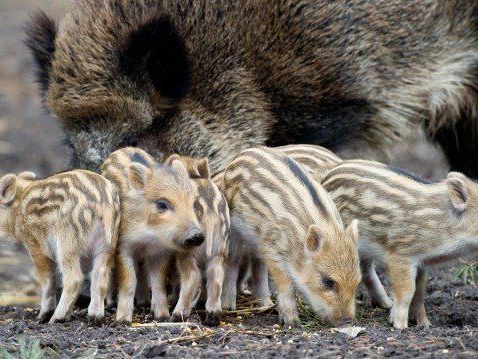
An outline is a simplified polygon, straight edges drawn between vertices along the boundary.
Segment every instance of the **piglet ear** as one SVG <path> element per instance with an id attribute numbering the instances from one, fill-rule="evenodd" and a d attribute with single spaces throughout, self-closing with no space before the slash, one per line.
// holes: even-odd
<path id="1" fill-rule="evenodd" d="M 324 240 L 325 236 L 321 227 L 314 224 L 309 227 L 308 232 L 305 239 L 305 252 L 309 254 L 313 254 L 319 251 L 323 245 Z"/>
<path id="2" fill-rule="evenodd" d="M 4 176 L 0 179 L 0 203 L 4 205 L 7 205 L 11 203 L 14 199 L 16 194 L 17 186 L 17 178 L 14 174 L 9 174 Z"/>
<path id="3" fill-rule="evenodd" d="M 446 182 L 447 183 L 448 193 L 450 199 L 455 209 L 459 211 L 464 211 L 467 207 L 469 201 L 470 195 L 467 178 L 463 174 L 456 172 L 452 172 L 448 174 Z"/>
<path id="4" fill-rule="evenodd" d="M 198 159 L 196 162 L 196 169 L 197 175 L 201 178 L 209 179 L 210 177 L 210 171 L 207 157 L 205 157 Z"/>
<path id="5" fill-rule="evenodd" d="M 24 171 L 20 173 L 19 172 L 18 176 L 20 179 L 27 180 L 35 180 L 37 177 L 35 173 L 30 171 Z"/>
<path id="6" fill-rule="evenodd" d="M 166 158 L 165 162 L 164 160 L 164 164 L 165 164 L 169 166 L 171 166 L 172 162 L 176 160 L 180 160 L 181 158 L 181 156 L 177 154 L 173 154 Z"/>
<path id="7" fill-rule="evenodd" d="M 146 184 L 148 172 L 148 169 L 144 166 L 138 163 L 132 163 L 129 168 L 129 179 L 131 184 L 133 188 L 139 191 L 144 191 Z"/>
<path id="8" fill-rule="evenodd" d="M 178 172 L 183 176 L 188 177 L 190 176 L 186 166 L 181 159 L 176 159 L 171 162 L 170 166 Z"/>
<path id="9" fill-rule="evenodd" d="M 210 173 L 209 169 L 208 160 L 206 157 L 198 159 L 186 156 L 181 156 L 177 154 L 173 154 L 166 159 L 164 163 L 171 166 L 173 162 L 177 160 L 183 163 L 185 166 L 190 178 L 195 179 L 201 178 L 210 179 Z"/>
<path id="10" fill-rule="evenodd" d="M 358 224 L 358 220 L 356 219 L 354 219 L 348 226 L 346 229 L 346 237 L 351 240 L 354 245 L 356 246 L 358 245 L 359 235 Z"/>

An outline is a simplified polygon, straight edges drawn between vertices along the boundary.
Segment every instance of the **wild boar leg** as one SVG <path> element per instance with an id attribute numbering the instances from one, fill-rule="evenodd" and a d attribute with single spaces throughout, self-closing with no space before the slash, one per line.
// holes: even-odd
<path id="1" fill-rule="evenodd" d="M 55 270 L 55 265 L 53 261 L 41 253 L 36 253 L 34 256 L 32 252 L 32 259 L 38 274 L 41 287 L 41 305 L 40 312 L 37 319 L 42 323 L 44 323 L 49 320 L 55 310 L 56 304 Z"/>
<path id="2" fill-rule="evenodd" d="M 414 320 L 416 320 L 418 326 L 430 326 L 431 324 L 427 317 L 424 303 L 425 295 L 427 280 L 427 270 L 424 268 L 418 268 L 417 272 L 416 283 L 416 288 L 415 293 L 410 306 L 410 317 Z"/>
<path id="3" fill-rule="evenodd" d="M 151 287 L 151 311 L 156 319 L 162 321 L 170 320 L 166 284 L 168 271 L 170 266 L 171 256 L 168 257 L 148 259 L 147 266 L 147 270 Z"/>
<path id="4" fill-rule="evenodd" d="M 416 269 L 409 261 L 402 257 L 392 257 L 388 259 L 388 264 L 393 293 L 393 305 L 391 310 L 389 319 L 395 328 L 400 329 L 408 328 L 408 317 L 410 305 L 415 292 L 416 284 L 415 286 Z"/>
<path id="5" fill-rule="evenodd" d="M 377 306 L 384 309 L 389 309 L 392 307 L 393 303 L 387 294 L 379 278 L 373 265 L 373 260 L 363 258 L 360 263 L 362 274 L 362 280 L 366 287 L 369 294 L 371 300 L 372 306 Z"/>
<path id="6" fill-rule="evenodd" d="M 173 312 L 173 321 L 182 321 L 190 316 L 192 302 L 197 292 L 199 284 L 201 283 L 201 274 L 196 262 L 189 254 L 179 254 L 177 257 L 177 265 L 180 276 L 180 293 L 178 301 Z"/>

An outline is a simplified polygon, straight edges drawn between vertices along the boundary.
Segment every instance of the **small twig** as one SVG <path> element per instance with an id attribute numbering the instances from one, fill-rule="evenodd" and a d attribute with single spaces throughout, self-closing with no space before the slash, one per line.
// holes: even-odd
<path id="1" fill-rule="evenodd" d="M 197 323 L 191 322 L 154 322 L 150 323 L 133 323 L 130 328 L 131 329 L 135 329 L 149 327 L 185 327 L 195 327 L 199 328 L 200 327 Z"/>
<path id="2" fill-rule="evenodd" d="M 455 338 L 458 342 L 464 351 L 466 348 L 461 339 L 459 338 Z"/>
<path id="3" fill-rule="evenodd" d="M 78 332 L 78 331 L 82 330 L 81 329 L 84 325 L 82 322 L 80 325 L 76 330 L 74 334 L 76 335 Z"/>
<path id="4" fill-rule="evenodd" d="M 204 339 L 210 337 L 214 334 L 213 330 L 212 332 L 209 332 L 198 335 L 191 335 L 182 337 L 174 338 L 162 341 L 159 342 L 158 345 L 167 344 L 175 344 L 184 342 L 193 341 Z"/>
<path id="5" fill-rule="evenodd" d="M 268 307 L 262 307 L 254 308 L 240 309 L 238 310 L 222 311 L 226 314 L 248 314 L 263 313 L 275 308 L 275 306 L 270 306 Z"/>
<path id="6" fill-rule="evenodd" d="M 251 335 L 267 337 L 267 338 L 271 338 L 275 335 L 272 333 L 263 333 L 255 331 L 249 330 L 244 330 L 238 329 L 236 330 L 231 330 L 230 332 L 236 333 L 239 334 Z"/>

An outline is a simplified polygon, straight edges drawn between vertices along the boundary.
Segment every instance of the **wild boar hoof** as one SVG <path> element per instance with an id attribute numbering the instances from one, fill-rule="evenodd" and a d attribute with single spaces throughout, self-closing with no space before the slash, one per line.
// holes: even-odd
<path id="1" fill-rule="evenodd" d="M 220 314 L 216 312 L 206 312 L 206 316 L 204 320 L 204 324 L 208 326 L 218 326 L 220 323 Z"/>

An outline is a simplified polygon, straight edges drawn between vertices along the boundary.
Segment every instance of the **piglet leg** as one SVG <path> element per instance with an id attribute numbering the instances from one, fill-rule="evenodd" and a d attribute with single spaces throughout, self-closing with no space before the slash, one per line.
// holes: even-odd
<path id="1" fill-rule="evenodd" d="M 259 306 L 264 307 L 269 307 L 274 305 L 270 297 L 269 282 L 267 266 L 257 257 L 252 257 L 252 275 L 253 279 L 252 284 L 252 294 L 254 298 L 258 301 Z"/>
<path id="2" fill-rule="evenodd" d="M 416 320 L 418 326 L 430 326 L 431 324 L 427 317 L 424 303 L 426 286 L 427 282 L 427 272 L 425 268 L 420 268 L 417 270 L 416 285 L 416 289 L 410 307 L 410 317 L 414 320 Z"/>
<path id="3" fill-rule="evenodd" d="M 224 262 L 223 258 L 218 256 L 213 258 L 208 261 L 207 268 L 207 290 L 206 313 L 206 323 L 210 325 L 215 325 L 219 324 L 219 315 L 221 311 L 221 298 L 224 279 Z"/>
<path id="4" fill-rule="evenodd" d="M 392 308 L 390 312 L 390 321 L 396 329 L 403 329 L 408 327 L 408 317 L 410 304 L 414 295 L 416 286 L 415 283 L 416 269 L 410 262 L 403 258 L 399 257 L 399 258 L 394 257 L 389 259 L 388 263 L 390 276 L 392 282 L 392 286 L 394 299 Z"/>
<path id="5" fill-rule="evenodd" d="M 118 301 L 116 317 L 116 322 L 130 323 L 132 322 L 132 318 L 134 306 L 134 297 L 137 281 L 134 263 L 134 260 L 129 251 L 120 249 L 117 259 L 118 292 Z"/>
<path id="6" fill-rule="evenodd" d="M 181 285 L 179 299 L 173 312 L 173 321 L 182 321 L 187 318 L 188 318 L 191 312 L 192 302 L 198 290 L 198 287 L 201 282 L 201 274 L 196 262 L 189 254 L 178 254 L 177 259 L 177 265 L 180 276 Z"/>
<path id="7" fill-rule="evenodd" d="M 371 300 L 372 306 L 376 306 L 385 309 L 389 309 L 393 306 L 393 301 L 389 297 L 386 292 L 378 276 L 371 260 L 365 259 L 361 259 L 362 280 L 366 287 L 369 294 Z"/>
<path id="8" fill-rule="evenodd" d="M 296 295 L 293 283 L 283 268 L 281 268 L 280 264 L 272 260 L 267 260 L 267 266 L 277 291 L 277 303 L 279 315 L 279 321 L 286 327 L 297 327 L 299 320 L 296 303 Z"/>
<path id="9" fill-rule="evenodd" d="M 75 302 L 78 296 L 84 277 L 82 273 L 79 257 L 72 255 L 64 255 L 60 253 L 59 256 L 59 266 L 62 276 L 62 283 L 63 287 L 61 297 L 54 313 L 50 320 L 50 323 L 61 321 L 69 320 Z"/>
<path id="10" fill-rule="evenodd" d="M 38 316 L 39 323 L 45 323 L 50 319 L 55 309 L 56 305 L 55 271 L 55 264 L 47 257 L 40 253 L 32 253 L 32 259 L 38 274 L 41 287 L 41 305 L 40 312 Z"/>
<path id="11" fill-rule="evenodd" d="M 147 263 L 147 270 L 151 286 L 151 311 L 156 319 L 162 321 L 169 320 L 170 317 L 169 312 L 167 296 L 167 290 L 166 285 L 168 270 L 170 266 L 171 256 L 166 257 L 149 259 Z"/>

